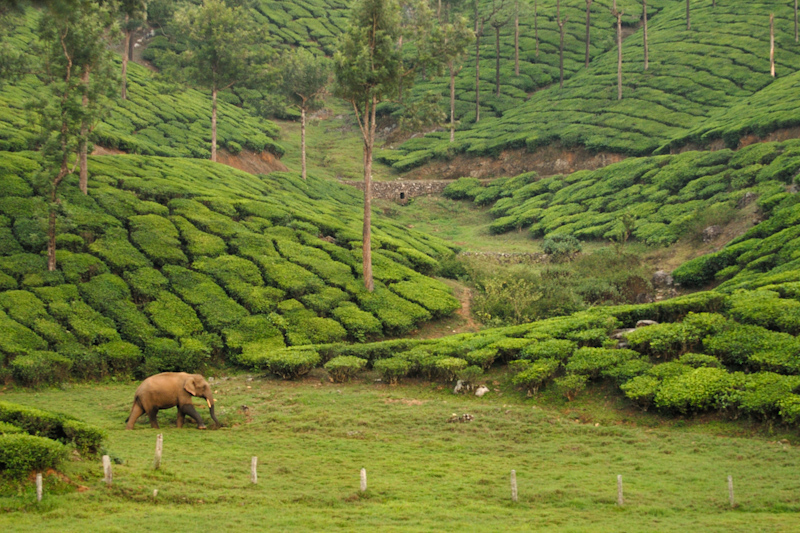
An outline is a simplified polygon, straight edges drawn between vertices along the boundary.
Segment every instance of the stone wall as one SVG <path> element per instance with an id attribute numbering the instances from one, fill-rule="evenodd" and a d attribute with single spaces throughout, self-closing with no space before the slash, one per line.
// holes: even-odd
<path id="1" fill-rule="evenodd" d="M 372 181 L 372 188 L 373 198 L 377 198 L 393 200 L 402 203 L 407 202 L 409 198 L 420 196 L 433 195 L 439 195 L 454 180 L 418 180 L 408 181 L 397 180 L 388 182 L 376 181 Z M 363 181 L 343 181 L 343 183 L 357 188 L 363 190 L 364 185 Z"/>

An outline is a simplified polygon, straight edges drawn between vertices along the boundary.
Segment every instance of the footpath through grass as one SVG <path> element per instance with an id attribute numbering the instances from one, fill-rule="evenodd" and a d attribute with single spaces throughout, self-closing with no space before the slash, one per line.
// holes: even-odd
<path id="1" fill-rule="evenodd" d="M 796 473 L 800 463 L 798 449 L 769 437 L 742 437 L 744 426 L 694 424 L 661 426 L 657 417 L 615 411 L 619 400 L 600 388 L 586 394 L 581 403 L 554 410 L 507 388 L 505 374 L 493 374 L 487 382 L 494 390 L 482 398 L 453 395 L 447 387 L 421 383 L 391 387 L 371 382 L 371 377 L 348 384 L 330 384 L 321 373 L 298 383 L 240 376 L 214 382 L 218 416 L 227 426 L 218 431 L 177 430 L 174 410 L 160 413 L 160 431 L 141 424 L 132 432 L 123 429 L 136 383 L 69 386 L 66 390 L 4 391 L 0 399 L 68 412 L 109 431 L 108 454 L 124 463 L 114 465 L 114 487 L 103 486 L 100 459 L 71 462 L 65 471 L 74 486 L 46 475 L 45 500 L 37 507 L 31 482 L 21 493 L 0 495 L 0 528 L 4 531 L 121 531 L 166 530 L 206 522 L 218 531 L 331 530 L 437 531 L 486 526 L 505 531 L 539 530 L 624 531 L 657 530 L 789 531 L 799 527 L 800 494 Z M 159 431 L 164 434 L 164 456 L 161 471 L 151 471 L 155 439 Z M 510 470 L 516 469 L 520 501 L 511 503 L 509 481 Z M 616 506 L 616 475 L 624 475 L 625 507 Z M 737 507 L 729 509 L 726 476 L 733 475 Z M 259 484 L 250 484 L 250 457 L 259 456 Z M 474 415 L 471 423 L 447 423 L 452 413 Z M 359 469 L 368 471 L 368 491 L 359 494 Z"/>

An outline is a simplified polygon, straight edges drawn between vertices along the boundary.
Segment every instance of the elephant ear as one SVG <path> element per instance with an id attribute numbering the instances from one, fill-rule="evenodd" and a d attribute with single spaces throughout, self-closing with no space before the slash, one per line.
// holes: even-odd
<path id="1" fill-rule="evenodd" d="M 184 389 L 192 395 L 192 396 L 196 396 L 195 380 L 192 376 L 191 378 L 187 379 L 184 384 Z"/>

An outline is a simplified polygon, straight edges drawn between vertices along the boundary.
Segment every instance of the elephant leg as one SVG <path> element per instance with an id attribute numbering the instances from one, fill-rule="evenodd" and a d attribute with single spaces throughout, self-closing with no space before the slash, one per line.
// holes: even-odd
<path id="1" fill-rule="evenodd" d="M 144 414 L 144 410 L 139 403 L 135 401 L 132 407 L 131 412 L 127 421 L 126 429 L 134 429 L 134 426 L 139 417 L 140 417 Z"/>
<path id="2" fill-rule="evenodd" d="M 207 429 L 201 417 L 192 404 L 186 404 L 179 407 L 179 411 L 180 411 L 185 415 L 192 417 L 197 423 L 198 429 Z"/>
<path id="3" fill-rule="evenodd" d="M 159 409 L 154 407 L 152 409 L 147 412 L 150 422 L 152 428 L 159 428 L 159 426 L 157 420 L 157 416 Z"/>
<path id="4" fill-rule="evenodd" d="M 182 428 L 184 424 L 185 420 L 185 415 L 181 409 L 182 408 L 178 408 L 177 419 L 177 428 Z"/>

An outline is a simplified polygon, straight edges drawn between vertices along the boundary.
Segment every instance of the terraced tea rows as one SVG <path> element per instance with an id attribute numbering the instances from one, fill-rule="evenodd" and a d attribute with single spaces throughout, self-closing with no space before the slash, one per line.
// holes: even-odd
<path id="1" fill-rule="evenodd" d="M 433 316 L 448 315 L 460 306 L 443 284 L 425 276 L 438 268 L 438 259 L 453 253 L 448 244 L 414 231 L 376 220 L 373 235 L 375 292 L 367 294 L 359 277 L 361 269 L 359 198 L 356 190 L 311 177 L 306 183 L 291 173 L 258 177 L 204 161 L 137 156 L 104 156 L 91 158 L 90 194 L 84 197 L 70 179 L 64 191 L 58 223 L 57 250 L 58 270 L 48 273 L 42 253 L 46 242 L 46 202 L 34 194 L 39 163 L 36 153 L 4 153 L 0 167 L 0 304 L 4 335 L 0 344 L 5 372 L 26 383 L 23 365 L 64 368 L 84 378 L 114 372 L 149 374 L 161 370 L 195 370 L 212 358 L 246 358 L 284 346 L 363 340 L 405 333 Z"/>
<path id="2" fill-rule="evenodd" d="M 566 81 L 563 90 L 553 87 L 537 92 L 525 103 L 507 111 L 500 118 L 483 121 L 456 135 L 456 142 L 451 144 L 447 133 L 435 133 L 406 142 L 390 159 L 396 169 L 406 170 L 434 158 L 446 158 L 458 153 L 474 155 L 496 155 L 507 148 L 526 148 L 530 151 L 557 141 L 566 147 L 582 146 L 592 151 L 606 151 L 632 155 L 643 155 L 667 149 L 672 139 L 681 137 L 710 117 L 753 96 L 774 81 L 769 72 L 769 12 L 775 12 L 777 70 L 780 76 L 789 76 L 800 68 L 800 50 L 793 40 L 793 12 L 784 2 L 722 3 L 714 7 L 708 2 L 692 4 L 692 30 L 686 30 L 684 3 L 668 3 L 649 24 L 650 67 L 643 71 L 643 46 L 641 29 L 623 42 L 623 100 L 616 99 L 616 51 L 606 52 L 593 61 L 588 68 Z"/>

